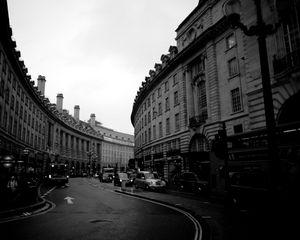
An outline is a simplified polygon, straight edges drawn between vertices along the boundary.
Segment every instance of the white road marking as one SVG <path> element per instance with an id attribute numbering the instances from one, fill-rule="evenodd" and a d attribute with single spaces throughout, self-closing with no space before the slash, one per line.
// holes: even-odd
<path id="1" fill-rule="evenodd" d="M 154 200 L 147 199 L 143 198 L 140 198 L 136 196 L 133 195 L 135 194 L 125 194 L 125 196 L 133 197 L 134 198 L 149 202 L 166 207 L 174 210 L 181 213 L 187 217 L 193 222 L 195 229 L 195 231 L 194 240 L 202 240 L 202 228 L 200 224 L 194 216 L 193 216 L 189 213 L 185 211 L 169 205 L 163 203 L 157 202 Z M 117 193 L 119 192 L 111 191 L 121 195 L 123 193 Z"/>
<path id="2" fill-rule="evenodd" d="M 48 195 L 50 193 L 55 189 L 56 189 L 56 186 L 52 188 L 42 195 L 42 197 L 44 197 Z"/>
<path id="3" fill-rule="evenodd" d="M 74 198 L 68 196 L 63 199 L 66 200 L 68 204 L 73 204 L 73 201 L 72 201 Z"/>

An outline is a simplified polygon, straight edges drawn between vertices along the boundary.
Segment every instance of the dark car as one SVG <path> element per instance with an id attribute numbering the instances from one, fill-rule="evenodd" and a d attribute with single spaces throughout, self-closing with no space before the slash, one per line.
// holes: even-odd
<path id="1" fill-rule="evenodd" d="M 202 180 L 200 180 L 198 176 L 193 172 L 184 172 L 186 173 L 182 173 L 176 180 L 176 184 L 179 189 L 185 191 L 199 193 L 205 193 L 209 190 L 208 181 Z"/>
<path id="2" fill-rule="evenodd" d="M 124 172 L 120 173 L 117 173 L 114 177 L 114 186 L 122 186 L 122 182 L 125 182 L 125 185 L 128 185 L 129 183 L 129 181 L 128 174 Z"/>

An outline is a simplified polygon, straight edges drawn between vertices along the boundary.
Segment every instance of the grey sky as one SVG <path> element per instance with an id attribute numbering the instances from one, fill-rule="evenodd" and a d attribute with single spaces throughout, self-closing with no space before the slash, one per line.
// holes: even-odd
<path id="1" fill-rule="evenodd" d="M 38 75 L 46 76 L 46 87 L 45 94 L 52 103 L 56 103 L 56 93 L 64 93 L 64 107 L 73 115 L 74 105 L 80 105 L 80 119 L 85 121 L 89 119 L 91 113 L 96 113 L 96 120 L 102 122 L 104 126 L 123 132 L 133 134 L 133 128 L 130 121 L 130 116 L 134 99 L 137 91 L 149 70 L 154 68 L 154 63 L 160 63 L 160 55 L 167 53 L 170 45 L 176 45 L 175 39 L 176 35 L 175 30 L 179 25 L 197 5 L 198 0 L 8 0 L 10 23 L 13 30 L 13 35 L 32 80 L 36 81 Z"/>

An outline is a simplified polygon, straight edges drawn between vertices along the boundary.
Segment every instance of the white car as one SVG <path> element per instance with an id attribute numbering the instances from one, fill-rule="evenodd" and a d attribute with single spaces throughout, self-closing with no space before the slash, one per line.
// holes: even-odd
<path id="1" fill-rule="evenodd" d="M 138 172 L 134 181 L 134 184 L 135 188 L 140 188 L 148 190 L 160 190 L 165 191 L 166 189 L 166 182 L 158 178 L 157 174 L 152 173 L 148 171 L 141 171 L 139 172 Z"/>

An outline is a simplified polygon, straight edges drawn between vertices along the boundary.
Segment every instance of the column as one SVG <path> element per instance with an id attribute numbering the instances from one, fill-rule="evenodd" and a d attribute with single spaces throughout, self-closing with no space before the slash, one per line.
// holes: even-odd
<path id="1" fill-rule="evenodd" d="M 191 74 L 191 70 L 189 66 L 186 66 L 185 71 L 186 86 L 187 96 L 187 105 L 188 119 L 195 116 L 194 107 L 194 101 L 193 92 L 192 83 Z"/>

